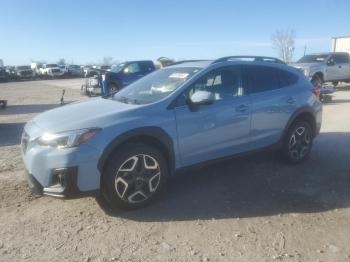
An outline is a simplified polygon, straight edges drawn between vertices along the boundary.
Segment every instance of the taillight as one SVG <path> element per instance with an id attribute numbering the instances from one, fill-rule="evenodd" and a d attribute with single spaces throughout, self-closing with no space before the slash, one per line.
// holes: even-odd
<path id="1" fill-rule="evenodd" d="M 320 98 L 321 90 L 319 87 L 314 87 L 312 90 L 313 94 L 318 98 Z"/>

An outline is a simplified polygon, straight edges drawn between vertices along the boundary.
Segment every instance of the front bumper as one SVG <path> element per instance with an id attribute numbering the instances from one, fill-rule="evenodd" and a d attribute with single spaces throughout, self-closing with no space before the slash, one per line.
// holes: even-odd
<path id="1" fill-rule="evenodd" d="M 70 167 L 68 168 L 53 169 L 50 176 L 52 178 L 51 185 L 47 187 L 43 187 L 37 179 L 31 174 L 26 170 L 25 173 L 28 184 L 30 188 L 33 193 L 42 195 L 42 194 L 50 196 L 58 197 L 71 198 L 82 196 L 98 194 L 98 190 L 83 192 L 79 190 L 77 183 L 78 167 Z"/>
<path id="2" fill-rule="evenodd" d="M 69 197 L 79 195 L 91 194 L 99 191 L 100 187 L 100 180 L 101 174 L 97 167 L 98 161 L 102 153 L 94 147 L 86 143 L 74 148 L 60 149 L 44 146 L 40 146 L 33 138 L 38 136 L 41 131 L 34 123 L 28 123 L 22 137 L 22 156 L 27 174 L 29 185 L 38 193 L 54 196 L 63 197 Z"/>

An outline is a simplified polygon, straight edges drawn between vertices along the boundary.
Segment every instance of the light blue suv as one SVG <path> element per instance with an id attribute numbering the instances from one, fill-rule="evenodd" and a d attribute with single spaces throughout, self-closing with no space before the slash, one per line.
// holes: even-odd
<path id="1" fill-rule="evenodd" d="M 38 192 L 53 196 L 69 197 L 100 192 L 113 207 L 136 208 L 143 206 L 155 199 L 164 188 L 168 178 L 178 171 L 188 167 L 270 147 L 277 146 L 291 163 L 298 163 L 309 156 L 313 140 L 320 130 L 322 113 L 321 103 L 313 92 L 313 87 L 306 77 L 296 69 L 283 64 L 276 59 L 263 57 L 226 57 L 213 61 L 197 61 L 183 62 L 156 71 L 135 82 L 117 93 L 104 97 L 68 105 L 40 114 L 25 126 L 22 138 L 22 153 L 30 186 Z"/>

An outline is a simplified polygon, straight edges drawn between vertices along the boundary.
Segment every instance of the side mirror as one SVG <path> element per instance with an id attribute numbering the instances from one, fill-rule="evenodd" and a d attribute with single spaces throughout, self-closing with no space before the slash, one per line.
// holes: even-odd
<path id="1" fill-rule="evenodd" d="M 335 65 L 335 62 L 332 58 L 327 61 L 327 65 L 331 66 Z"/>
<path id="2" fill-rule="evenodd" d="M 127 66 L 123 71 L 123 73 L 128 74 L 129 72 L 129 70 Z"/>
<path id="3" fill-rule="evenodd" d="M 191 104 L 196 105 L 209 105 L 215 102 L 215 97 L 213 93 L 206 91 L 197 91 L 191 96 L 190 100 Z"/>

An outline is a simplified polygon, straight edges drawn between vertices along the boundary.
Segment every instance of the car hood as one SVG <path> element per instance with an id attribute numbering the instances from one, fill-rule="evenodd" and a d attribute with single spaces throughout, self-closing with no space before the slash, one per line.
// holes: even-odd
<path id="1" fill-rule="evenodd" d="M 72 130 L 96 127 L 102 128 L 112 124 L 123 114 L 138 108 L 138 105 L 127 104 L 109 99 L 97 98 L 88 101 L 69 104 L 45 112 L 35 117 L 32 121 L 44 132 L 60 132 Z"/>
<path id="2" fill-rule="evenodd" d="M 295 63 L 290 65 L 298 69 L 313 68 L 322 66 L 323 63 Z"/>

